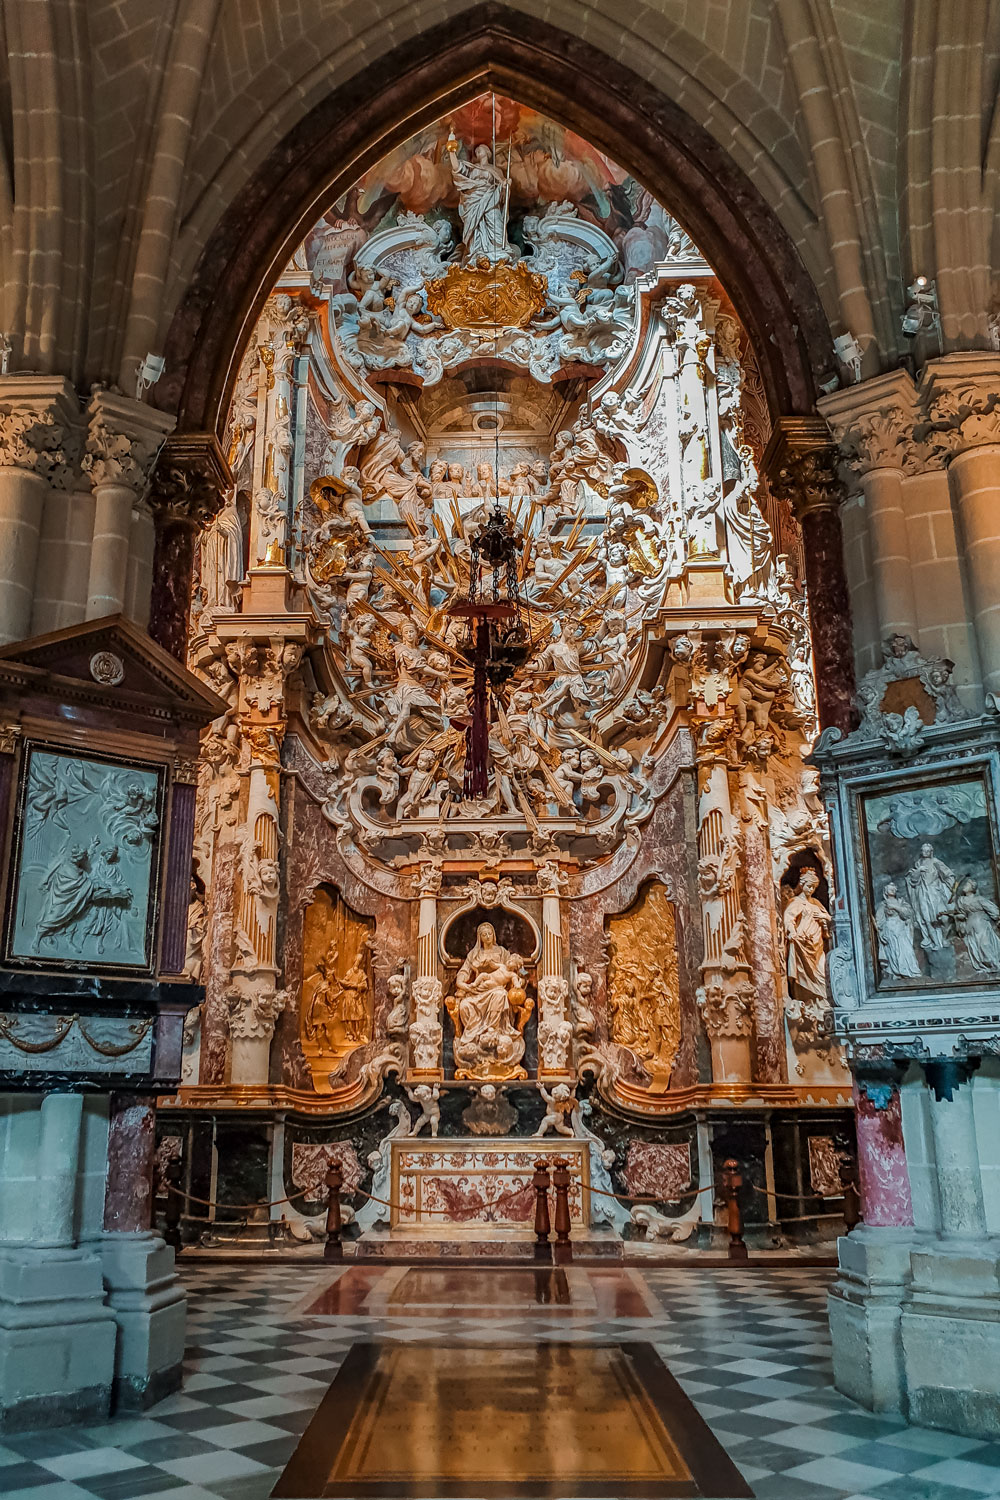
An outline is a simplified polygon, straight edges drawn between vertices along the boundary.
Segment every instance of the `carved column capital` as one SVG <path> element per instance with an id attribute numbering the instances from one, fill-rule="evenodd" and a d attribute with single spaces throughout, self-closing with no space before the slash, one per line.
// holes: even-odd
<path id="1" fill-rule="evenodd" d="M 773 491 L 791 504 L 797 519 L 816 511 L 837 509 L 845 497 L 846 490 L 837 470 L 844 456 L 833 441 L 828 423 L 821 417 L 787 417 L 779 419 L 764 456 L 764 466 Z"/>
<path id="2" fill-rule="evenodd" d="M 858 474 L 864 475 L 877 470 L 893 469 L 917 473 L 925 464 L 929 455 L 915 439 L 914 434 L 922 419 L 916 385 L 907 370 L 897 369 L 823 397 L 816 403 L 841 447 L 843 460 Z"/>
<path id="3" fill-rule="evenodd" d="M 161 450 L 153 475 L 149 501 L 158 525 L 178 524 L 198 531 L 208 527 L 221 508 L 226 494 L 233 484 L 233 476 L 215 433 L 183 433 L 168 437 Z"/>
<path id="4" fill-rule="evenodd" d="M 995 353 L 961 352 L 930 362 L 925 368 L 921 382 L 921 394 L 926 422 L 926 439 L 931 448 L 945 459 L 972 448 L 1000 443 L 1000 357 Z"/>
<path id="5" fill-rule="evenodd" d="M 16 468 L 34 474 L 59 488 L 72 488 L 80 447 L 79 405 L 73 387 L 62 378 L 19 374 L 0 378 L 0 467 Z"/>
<path id="6" fill-rule="evenodd" d="M 93 391 L 86 410 L 86 434 L 80 468 L 88 474 L 95 488 L 105 484 L 124 485 L 140 496 L 145 492 L 154 463 L 165 439 L 175 424 L 174 416 L 109 390 L 98 388 Z"/>

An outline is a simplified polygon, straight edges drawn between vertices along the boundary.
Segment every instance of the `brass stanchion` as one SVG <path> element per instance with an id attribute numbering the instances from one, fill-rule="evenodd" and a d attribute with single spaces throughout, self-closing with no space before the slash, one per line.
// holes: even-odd
<path id="1" fill-rule="evenodd" d="M 738 1194 L 744 1182 L 736 1159 L 728 1159 L 723 1163 L 722 1176 L 722 1184 L 723 1202 L 726 1209 L 729 1238 L 728 1257 L 731 1262 L 746 1263 L 749 1259 L 748 1250 L 743 1238 L 743 1219 Z"/>
<path id="2" fill-rule="evenodd" d="M 164 1231 L 163 1236 L 165 1243 L 174 1249 L 176 1255 L 182 1251 L 180 1224 L 184 1199 L 180 1190 L 181 1164 L 179 1160 L 173 1159 L 166 1164 L 165 1175 L 167 1187 L 164 1217 Z"/>
<path id="3" fill-rule="evenodd" d="M 340 1194 L 343 1182 L 342 1166 L 337 1162 L 331 1162 L 326 1175 L 326 1184 L 328 1192 L 328 1204 L 326 1224 L 326 1241 L 324 1249 L 324 1260 L 328 1262 L 338 1262 L 343 1260 L 342 1225 Z"/>
<path id="4" fill-rule="evenodd" d="M 535 1169 L 532 1182 L 535 1192 L 535 1213 L 534 1217 L 535 1247 L 535 1259 L 539 1261 L 552 1262 L 552 1248 L 550 1242 L 550 1224 L 549 1201 L 550 1175 L 547 1163 L 543 1158 L 535 1161 Z"/>
<path id="5" fill-rule="evenodd" d="M 553 1184 L 555 1195 L 555 1213 L 554 1224 L 556 1240 L 553 1250 L 553 1258 L 556 1263 L 565 1264 L 572 1261 L 572 1246 L 570 1240 L 570 1218 L 568 1196 L 570 1177 L 568 1160 L 557 1157 L 553 1162 Z"/>

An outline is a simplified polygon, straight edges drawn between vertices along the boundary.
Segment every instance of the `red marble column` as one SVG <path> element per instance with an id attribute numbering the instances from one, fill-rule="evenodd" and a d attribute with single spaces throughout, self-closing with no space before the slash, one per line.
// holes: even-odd
<path id="1" fill-rule="evenodd" d="M 103 1229 L 116 1232 L 141 1232 L 151 1229 L 153 1214 L 153 1175 L 155 1148 L 155 1099 L 145 1096 L 112 1092 L 110 1100 L 108 1163 Z"/>
<path id="2" fill-rule="evenodd" d="M 911 1194 L 903 1139 L 899 1088 L 894 1082 L 860 1082 L 855 1078 L 854 1087 L 860 1192 L 863 1219 L 866 1225 L 873 1227 L 900 1227 L 913 1225 Z"/>
<path id="3" fill-rule="evenodd" d="M 187 648 L 188 627 L 192 597 L 195 548 L 199 533 L 198 527 L 183 519 L 163 516 L 154 511 L 156 524 L 150 613 L 148 631 L 154 640 L 178 660 L 185 661 Z"/>
<path id="4" fill-rule="evenodd" d="M 846 492 L 837 472 L 842 456 L 823 417 L 781 417 L 769 442 L 763 462 L 773 491 L 791 504 L 802 531 L 811 638 L 817 689 L 817 707 L 820 728 L 837 727 L 847 734 L 856 724 L 853 634 L 839 508 Z"/>
<path id="5" fill-rule="evenodd" d="M 856 723 L 854 657 L 849 590 L 844 566 L 842 529 L 838 509 L 833 505 L 813 505 L 799 515 L 802 529 L 811 640 L 817 689 L 817 709 L 820 728 L 837 727 L 847 734 Z"/>

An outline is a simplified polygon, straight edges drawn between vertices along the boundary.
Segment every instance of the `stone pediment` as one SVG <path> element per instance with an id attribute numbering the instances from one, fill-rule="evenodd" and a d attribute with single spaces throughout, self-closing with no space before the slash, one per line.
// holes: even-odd
<path id="1" fill-rule="evenodd" d="M 126 617 L 116 614 L 0 647 L 0 693 L 6 700 L 30 698 L 37 713 L 39 699 L 123 710 L 137 717 L 171 722 L 188 730 L 204 725 L 226 711 L 226 704 L 197 677 Z"/>

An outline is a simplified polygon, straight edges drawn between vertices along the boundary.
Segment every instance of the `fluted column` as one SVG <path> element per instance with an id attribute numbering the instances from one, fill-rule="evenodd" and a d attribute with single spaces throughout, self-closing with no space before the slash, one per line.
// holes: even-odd
<path id="1" fill-rule="evenodd" d="M 854 646 L 839 508 L 845 492 L 837 471 L 842 454 L 832 441 L 827 423 L 821 417 L 782 418 L 769 443 L 764 462 L 773 490 L 790 502 L 802 530 L 811 639 L 817 691 L 817 709 L 820 727 L 837 727 L 847 733 L 855 717 Z"/>
<path id="2" fill-rule="evenodd" d="M 94 529 L 91 553 L 86 615 L 88 620 L 123 611 L 126 602 L 133 507 L 143 498 L 156 457 L 174 423 L 173 417 L 141 403 L 101 389 L 93 394 L 87 410 L 87 432 L 82 468 L 91 475 L 95 504 Z"/>

